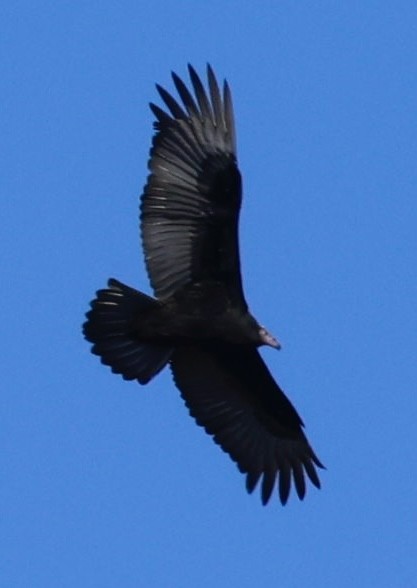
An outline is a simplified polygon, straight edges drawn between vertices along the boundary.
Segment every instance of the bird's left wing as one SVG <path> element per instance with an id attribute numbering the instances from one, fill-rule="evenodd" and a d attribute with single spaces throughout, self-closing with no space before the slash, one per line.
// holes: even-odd
<path id="1" fill-rule="evenodd" d="M 237 464 L 240 471 L 247 475 L 246 485 L 249 492 L 253 491 L 258 482 L 262 479 L 261 488 L 262 503 L 267 504 L 276 483 L 281 503 L 285 504 L 288 498 L 292 481 L 300 499 L 304 498 L 306 487 L 305 474 L 316 487 L 321 487 L 315 467 L 323 467 L 307 440 L 302 430 L 303 424 L 295 409 L 276 383 L 256 349 L 224 345 L 209 350 L 195 347 L 176 349 L 170 361 L 175 382 L 192 416 Z"/>
<path id="2" fill-rule="evenodd" d="M 155 123 L 156 132 L 151 149 L 149 164 L 150 173 L 141 200 L 141 232 L 147 270 L 156 296 L 162 298 L 170 296 L 187 284 L 208 281 L 222 282 L 237 302 L 244 302 L 241 281 L 238 245 L 238 219 L 241 202 L 241 179 L 236 160 L 236 145 L 232 102 L 229 87 L 225 82 L 221 93 L 212 69 L 208 66 L 208 92 L 193 68 L 189 66 L 193 95 L 179 77 L 173 73 L 173 79 L 182 102 L 182 106 L 164 88 L 156 86 L 169 112 L 151 104 L 151 108 L 157 119 Z"/>

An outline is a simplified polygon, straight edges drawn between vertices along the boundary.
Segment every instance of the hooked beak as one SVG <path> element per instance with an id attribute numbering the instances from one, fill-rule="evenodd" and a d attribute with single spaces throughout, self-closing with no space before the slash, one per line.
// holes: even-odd
<path id="1" fill-rule="evenodd" d="M 277 349 L 277 350 L 281 349 L 281 345 L 279 341 L 272 336 L 264 327 L 261 327 L 259 332 L 262 343 L 262 344 L 270 346 Z"/>

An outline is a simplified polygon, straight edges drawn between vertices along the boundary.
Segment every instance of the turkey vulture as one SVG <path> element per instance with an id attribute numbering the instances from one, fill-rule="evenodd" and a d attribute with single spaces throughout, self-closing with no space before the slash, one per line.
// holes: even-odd
<path id="1" fill-rule="evenodd" d="M 250 493 L 260 481 L 262 503 L 267 504 L 276 485 L 282 505 L 287 502 L 292 480 L 300 500 L 305 497 L 307 477 L 319 489 L 320 483 L 316 469 L 323 467 L 306 438 L 300 416 L 273 378 L 257 349 L 261 344 L 279 348 L 279 343 L 250 313 L 243 293 L 238 246 L 238 223 L 242 189 L 236 154 L 236 142 L 231 94 L 226 80 L 221 91 L 211 67 L 207 65 L 207 90 L 193 68 L 188 66 L 192 92 L 174 72 L 172 78 L 181 101 L 175 100 L 163 87 L 156 86 L 167 110 L 150 103 L 156 122 L 148 167 L 150 171 L 140 204 L 140 227 L 146 265 L 155 299 L 112 279 L 106 288 L 98 291 L 83 327 L 84 337 L 93 344 L 92 352 L 126 380 L 135 380 L 145 385 L 169 363 L 174 381 L 194 419 L 232 459 L 246 476 L 246 487 Z"/>

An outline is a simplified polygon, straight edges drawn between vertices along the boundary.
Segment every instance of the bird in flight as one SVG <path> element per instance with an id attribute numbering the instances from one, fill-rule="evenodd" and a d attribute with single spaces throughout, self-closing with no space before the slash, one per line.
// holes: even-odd
<path id="1" fill-rule="evenodd" d="M 237 161 L 235 128 L 231 93 L 226 80 L 220 90 L 212 68 L 208 65 L 206 89 L 193 67 L 189 66 L 190 88 L 173 72 L 172 77 L 179 96 L 179 101 L 157 84 L 157 89 L 166 109 L 150 103 L 156 121 L 148 165 L 150 173 L 141 198 L 140 211 L 140 230 L 147 271 L 155 297 L 151 297 L 111 278 L 106 288 L 97 291 L 83 327 L 84 336 L 92 345 L 92 352 L 124 379 L 146 384 L 168 364 L 175 383 L 192 417 L 231 458 L 246 477 L 246 487 L 249 493 L 260 483 L 262 503 L 267 504 L 275 488 L 282 504 L 287 503 L 292 484 L 301 500 L 305 496 L 307 479 L 319 489 L 320 483 L 316 468 L 324 468 L 304 435 L 302 419 L 272 376 L 258 350 L 261 345 L 279 348 L 279 343 L 250 313 L 243 291 L 239 254 L 238 223 L 242 197 L 242 183 Z"/>

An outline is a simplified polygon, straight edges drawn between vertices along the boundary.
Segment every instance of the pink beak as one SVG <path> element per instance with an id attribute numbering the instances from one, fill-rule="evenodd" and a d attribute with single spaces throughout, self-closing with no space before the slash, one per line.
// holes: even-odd
<path id="1" fill-rule="evenodd" d="M 270 346 L 277 349 L 281 349 L 281 345 L 279 341 L 272 336 L 264 327 L 261 327 L 259 333 L 261 338 L 262 344 Z"/>

